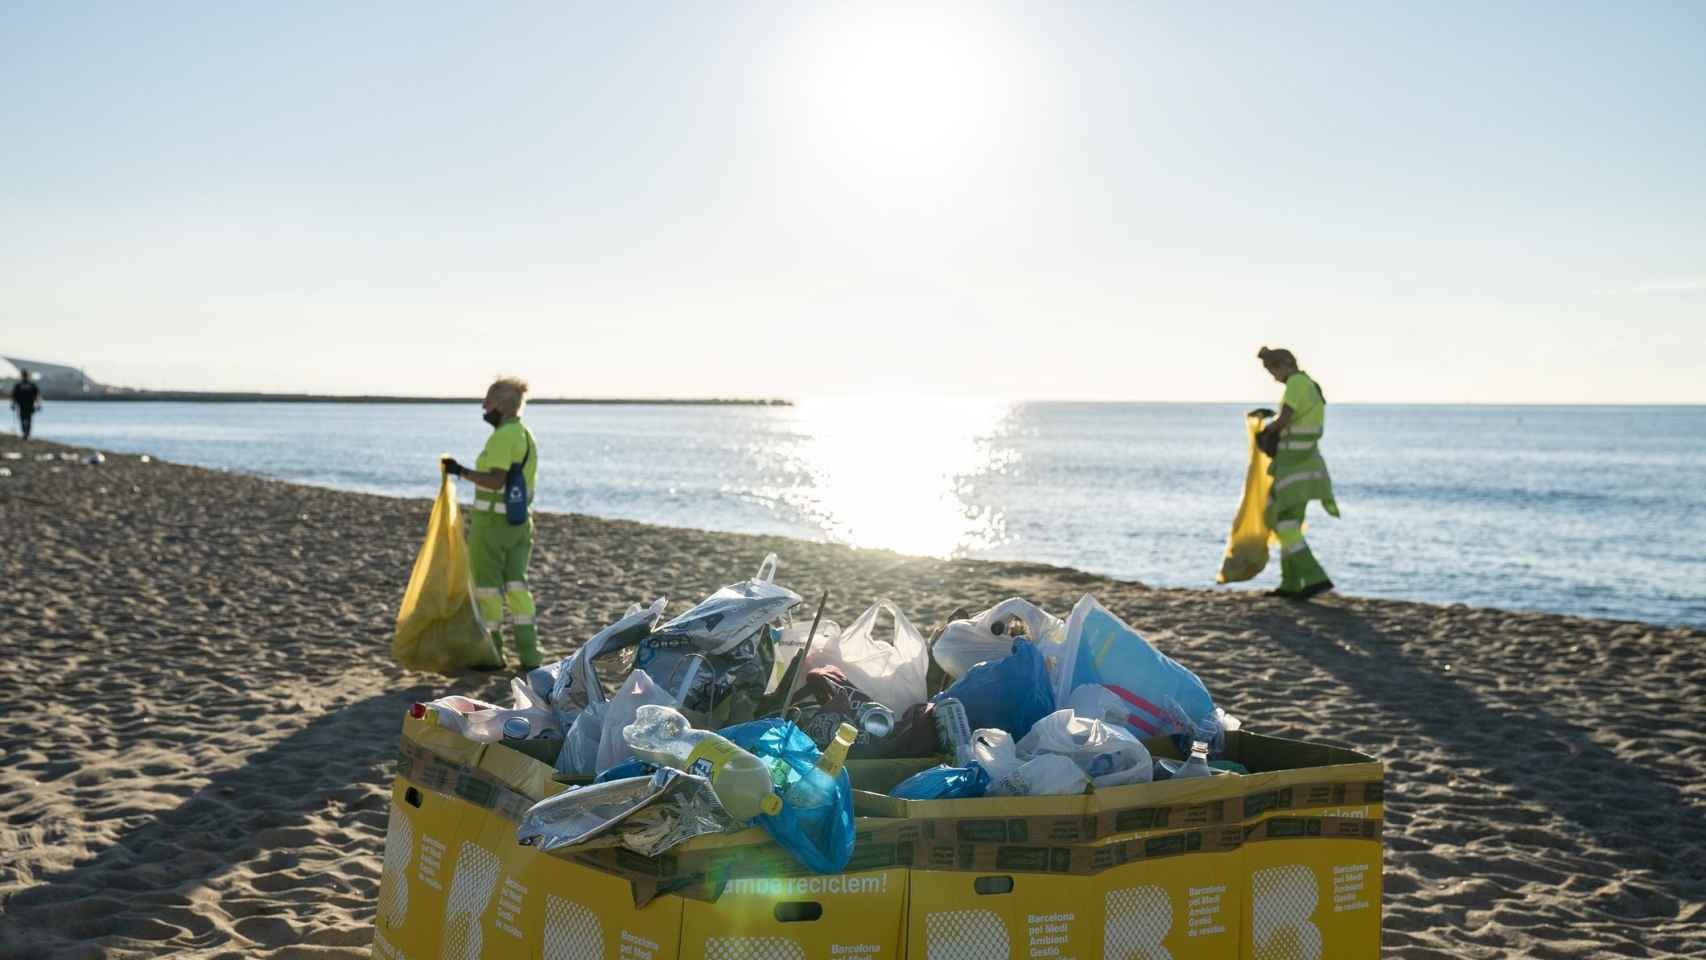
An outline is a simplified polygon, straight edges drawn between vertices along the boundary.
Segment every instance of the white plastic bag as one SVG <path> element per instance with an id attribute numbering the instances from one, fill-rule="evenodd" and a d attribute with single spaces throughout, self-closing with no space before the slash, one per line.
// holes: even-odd
<path id="1" fill-rule="evenodd" d="M 502 709 L 497 705 L 457 695 L 450 695 L 422 704 L 426 710 L 429 721 L 466 737 L 468 736 L 468 716 L 482 712 Z"/>
<path id="2" fill-rule="evenodd" d="M 444 724 L 459 728 L 458 732 L 469 739 L 489 743 L 502 740 L 504 723 L 513 718 L 522 718 L 528 722 L 528 739 L 558 733 L 560 728 L 555 712 L 542 700 L 538 698 L 527 682 L 518 677 L 511 677 L 511 687 L 514 704 L 511 708 L 501 708 L 458 697 L 444 700 L 459 700 L 482 707 L 472 712 L 462 713 L 460 723 Z M 438 711 L 441 724 L 448 718 L 444 712 Z"/>
<path id="3" fill-rule="evenodd" d="M 1023 598 L 1009 598 L 970 619 L 951 621 L 931 648 L 931 655 L 949 676 L 958 679 L 979 662 L 1004 658 L 1010 654 L 1013 640 L 1007 627 L 1009 619 L 1017 618 L 1026 624 L 1026 634 L 1047 658 L 1057 658 L 1065 638 L 1065 623 Z"/>
<path id="4" fill-rule="evenodd" d="M 836 621 L 824 617 L 819 623 L 815 637 L 811 633 L 811 621 L 795 621 L 784 628 L 773 647 L 774 659 L 772 670 L 765 692 L 767 696 L 777 692 L 790 664 L 803 650 L 809 637 L 814 646 L 839 636 L 841 629 Z"/>
<path id="5" fill-rule="evenodd" d="M 640 706 L 650 704 L 679 708 L 678 701 L 656 684 L 644 669 L 636 669 L 625 680 L 609 704 L 604 714 L 595 772 L 600 773 L 635 755 L 623 736 L 623 728 L 632 723 Z"/>
<path id="6" fill-rule="evenodd" d="M 928 649 L 922 635 L 891 600 L 883 599 L 875 603 L 846 630 L 831 638 L 820 637 L 814 642 L 805 667 L 813 669 L 828 666 L 838 666 L 851 684 L 898 715 L 927 698 Z M 891 615 L 894 625 L 893 642 L 882 642 L 876 638 L 876 625 L 879 614 L 885 611 Z"/>
<path id="7" fill-rule="evenodd" d="M 982 728 L 975 731 L 972 738 L 974 759 L 987 773 L 992 784 L 1003 780 L 1020 765 L 1013 739 L 1007 731 L 996 728 Z"/>
<path id="8" fill-rule="evenodd" d="M 1098 788 L 1153 780 L 1153 760 L 1146 747 L 1126 730 L 1096 718 L 1076 715 L 1071 708 L 1057 711 L 1037 722 L 1015 748 L 1019 756 L 1054 754 L 1067 757 L 1075 763 Z"/>
<path id="9" fill-rule="evenodd" d="M 1044 753 L 1025 761 L 1001 780 L 991 785 L 987 795 L 1016 796 L 1074 795 L 1082 793 L 1089 784 L 1089 779 L 1073 760 L 1059 754 Z"/>

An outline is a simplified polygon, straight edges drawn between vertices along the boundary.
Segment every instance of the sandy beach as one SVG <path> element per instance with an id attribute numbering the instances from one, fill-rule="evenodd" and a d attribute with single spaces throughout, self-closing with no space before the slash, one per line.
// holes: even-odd
<path id="1" fill-rule="evenodd" d="M 422 476 L 423 500 L 401 500 L 311 488 L 117 455 L 93 466 L 76 450 L 2 437 L 0 486 L 0 644 L 0 957 L 352 957 L 368 955 L 398 725 L 409 702 L 451 692 L 503 700 L 508 675 L 450 678 L 400 671 L 389 658 L 393 620 L 426 519 L 433 477 Z M 751 571 L 767 551 L 781 555 L 780 580 L 808 597 L 830 590 L 828 614 L 846 624 L 880 595 L 894 599 L 920 625 L 1021 594 L 1062 615 L 1087 591 L 1202 677 L 1219 702 L 1259 733 L 1333 741 L 1379 757 L 1387 764 L 1384 954 L 1391 957 L 1706 956 L 1706 631 L 1335 596 L 1304 606 L 1226 590 L 1158 590 L 1045 565 L 937 560 L 771 538 L 701 532 L 568 515 L 541 515 L 532 576 L 547 654 L 560 657 L 635 601 L 668 595 L 672 613 Z"/>

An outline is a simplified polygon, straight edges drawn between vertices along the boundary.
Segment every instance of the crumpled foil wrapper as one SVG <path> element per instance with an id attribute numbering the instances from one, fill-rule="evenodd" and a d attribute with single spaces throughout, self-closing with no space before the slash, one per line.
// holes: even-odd
<path id="1" fill-rule="evenodd" d="M 665 767 L 648 776 L 622 779 L 570 789 L 533 805 L 524 815 L 516 831 L 519 843 L 549 852 L 614 843 L 645 856 L 654 856 L 700 835 L 737 831 L 743 827 L 725 812 L 706 778 Z"/>

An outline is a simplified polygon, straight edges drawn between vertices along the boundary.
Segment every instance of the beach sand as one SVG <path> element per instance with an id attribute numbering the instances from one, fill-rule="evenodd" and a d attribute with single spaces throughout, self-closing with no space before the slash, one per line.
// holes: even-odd
<path id="1" fill-rule="evenodd" d="M 452 692 L 507 702 L 508 675 L 431 676 L 398 670 L 388 653 L 395 615 L 430 503 L 323 490 L 116 455 L 99 465 L 34 457 L 67 449 L 0 436 L 0 465 L 13 473 L 0 481 L 0 705 L 0 957 L 366 957 L 379 885 L 389 789 L 401 715 L 410 702 Z M 676 613 L 720 585 L 748 576 L 767 551 L 781 555 L 780 581 L 809 597 L 830 590 L 828 615 L 846 624 L 879 596 L 891 597 L 920 625 L 1021 594 L 1062 615 L 1087 591 L 1201 676 L 1219 701 L 1257 733 L 1339 742 L 1387 763 L 1384 955 L 1389 957 L 1706 956 L 1706 631 L 1334 596 L 1304 606 L 1233 591 L 1153 589 L 1050 566 L 924 559 L 774 538 L 708 533 L 565 515 L 540 515 L 532 577 L 548 654 L 563 655 L 634 602 L 667 594 Z M 1202 558 L 1206 582 L 1220 558 Z"/>

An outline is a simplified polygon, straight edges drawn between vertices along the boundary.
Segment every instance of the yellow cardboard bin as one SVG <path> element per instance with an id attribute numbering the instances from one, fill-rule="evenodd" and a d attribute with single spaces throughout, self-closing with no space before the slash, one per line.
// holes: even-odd
<path id="1" fill-rule="evenodd" d="M 866 854 L 855 872 L 832 876 L 805 875 L 760 829 L 695 839 L 656 858 L 641 857 L 609 844 L 572 857 L 547 854 L 516 842 L 516 824 L 528 806 L 559 790 L 549 767 L 502 746 L 475 743 L 412 717 L 405 721 L 389 826 L 373 956 L 395 960 L 529 957 L 552 960 L 672 960 L 681 956 L 725 960 L 799 960 L 832 956 L 842 960 L 890 960 L 903 955 L 908 869 L 891 864 L 872 866 L 872 853 L 895 849 L 881 821 L 862 820 Z M 712 904 L 694 897 L 707 897 L 722 888 Z"/>
<path id="2" fill-rule="evenodd" d="M 1318 744 L 1234 734 L 1228 738 L 1227 755 L 1257 771 L 1245 779 L 1243 852 L 1247 877 L 1242 958 L 1266 960 L 1379 957 L 1380 950 L 1384 796 L 1382 763 L 1349 750 Z"/>
<path id="3" fill-rule="evenodd" d="M 412 718 L 404 725 L 373 955 L 382 958 L 538 957 L 583 960 L 906 960 L 1148 960 L 1152 958 L 1329 958 L 1379 955 L 1382 765 L 1350 750 L 1241 733 L 1227 735 L 1227 756 L 1251 769 L 1250 775 L 1133 785 L 1076 796 L 920 802 L 856 793 L 858 840 L 848 872 L 830 877 L 806 874 L 759 830 L 698 838 L 651 859 L 610 844 L 550 855 L 516 843 L 515 824 L 530 804 L 560 789 L 547 766 L 500 745 L 479 745 Z M 1170 740 L 1149 742 L 1157 756 L 1173 755 Z"/>

